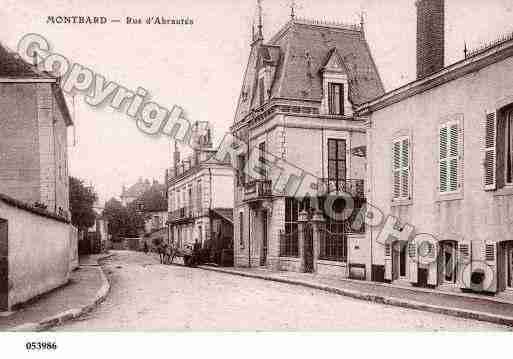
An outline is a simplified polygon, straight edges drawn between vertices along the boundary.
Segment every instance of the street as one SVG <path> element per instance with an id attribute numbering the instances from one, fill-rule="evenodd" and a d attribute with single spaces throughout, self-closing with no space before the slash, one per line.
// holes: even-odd
<path id="1" fill-rule="evenodd" d="M 457 330 L 506 330 L 508 328 L 492 324 L 357 300 L 317 290 L 291 285 L 172 265 L 160 265 L 156 254 L 146 255 L 140 252 L 114 251 L 115 255 L 104 261 L 104 269 L 111 284 L 111 290 L 105 301 L 89 314 L 76 321 L 57 327 L 54 331 L 84 331 L 105 330 L 109 331 L 182 330 Z"/>

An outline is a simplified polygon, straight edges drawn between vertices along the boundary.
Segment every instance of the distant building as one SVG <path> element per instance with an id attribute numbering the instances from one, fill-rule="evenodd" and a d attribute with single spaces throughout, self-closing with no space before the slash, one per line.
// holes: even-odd
<path id="1" fill-rule="evenodd" d="M 137 199 L 139 208 L 145 218 L 145 223 L 144 227 L 145 233 L 153 232 L 167 227 L 168 213 L 168 204 L 166 194 L 167 189 L 165 184 L 161 184 L 154 180 L 150 188 Z"/>
<path id="2" fill-rule="evenodd" d="M 141 176 L 138 181 L 138 182 L 127 188 L 123 185 L 121 196 L 120 194 L 121 203 L 126 206 L 135 200 L 142 195 L 151 188 L 151 182 L 147 179 L 143 181 Z"/>
<path id="3" fill-rule="evenodd" d="M 233 203 L 233 169 L 229 161 L 225 162 L 217 161 L 214 157 L 216 151 L 212 149 L 210 134 L 210 128 L 206 134 L 196 139 L 193 145 L 194 154 L 190 157 L 180 160 L 179 150 L 175 148 L 174 166 L 167 171 L 169 223 L 169 239 L 180 247 L 187 243 L 193 245 L 197 240 L 204 249 L 221 250 L 231 248 L 231 240 L 224 240 L 227 235 L 232 233 L 233 229 L 227 231 L 218 226 L 214 227 L 214 219 L 224 219 L 225 225 L 232 226 L 230 215 L 226 215 L 225 211 L 230 211 Z"/>
<path id="4" fill-rule="evenodd" d="M 72 122 L 58 79 L 38 70 L 0 45 L 0 256 L 0 311 L 10 310 L 17 305 L 64 284 L 69 280 L 70 270 L 77 265 L 77 231 L 69 224 L 69 191 L 67 141 L 67 128 Z"/>
<path id="5" fill-rule="evenodd" d="M 365 200 L 364 190 L 366 131 L 365 122 L 353 113 L 356 107 L 383 94 L 384 90 L 365 37 L 363 24 L 354 25 L 327 23 L 293 17 L 265 43 L 263 39 L 261 21 L 254 35 L 231 132 L 245 144 L 238 147 L 233 162 L 237 169 L 234 199 L 234 249 L 236 266 L 263 266 L 275 270 L 288 270 L 338 274 L 348 276 L 350 264 L 363 267 L 362 272 L 370 272 L 370 256 L 366 247 L 357 244 L 364 236 L 363 230 L 353 230 L 345 221 L 332 219 L 326 212 L 324 204 L 328 193 L 351 192 L 358 198 L 356 205 L 361 206 Z M 290 182 L 274 168 L 266 169 L 267 165 L 281 162 L 294 170 L 295 181 Z M 302 225 L 313 219 L 319 223 L 312 232 L 311 227 Z M 299 185 L 306 178 L 315 180 L 312 187 Z M 288 186 L 295 189 L 291 193 L 284 190 Z"/>
<path id="6" fill-rule="evenodd" d="M 382 225 L 368 227 L 366 242 L 371 245 L 374 280 L 385 280 L 396 284 L 435 287 L 441 290 L 469 290 L 495 293 L 513 289 L 513 141 L 513 36 L 505 37 L 483 48 L 467 52 L 462 60 L 445 67 L 443 63 L 444 0 L 421 0 L 417 2 L 418 32 L 418 79 L 366 103 L 357 110 L 360 115 L 368 117 L 369 132 L 368 153 L 368 176 L 369 190 L 368 201 L 385 215 Z M 386 238 L 378 236 L 384 228 L 388 229 Z"/>

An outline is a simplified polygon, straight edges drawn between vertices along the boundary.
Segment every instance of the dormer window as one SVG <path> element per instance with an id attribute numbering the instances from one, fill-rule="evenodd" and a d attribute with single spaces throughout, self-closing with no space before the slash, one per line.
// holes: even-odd
<path id="1" fill-rule="evenodd" d="M 328 95 L 329 101 L 328 105 L 329 109 L 329 115 L 344 115 L 344 88 L 343 84 L 339 83 L 329 83 L 328 88 Z"/>

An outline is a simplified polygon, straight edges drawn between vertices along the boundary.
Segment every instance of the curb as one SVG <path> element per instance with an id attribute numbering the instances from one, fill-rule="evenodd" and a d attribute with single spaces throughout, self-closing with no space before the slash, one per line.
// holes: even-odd
<path id="1" fill-rule="evenodd" d="M 503 316 L 477 311 L 468 310 L 459 308 L 452 308 L 439 306 L 410 300 L 406 300 L 389 296 L 376 295 L 368 293 L 328 286 L 327 285 L 317 284 L 300 280 L 273 277 L 261 274 L 240 272 L 231 270 L 205 266 L 196 266 L 200 269 L 245 277 L 265 280 L 294 285 L 302 286 L 356 299 L 368 301 L 380 304 L 391 305 L 410 309 L 414 309 L 438 314 L 442 314 L 460 318 L 477 320 L 506 326 L 513 327 L 513 317 Z"/>
<path id="2" fill-rule="evenodd" d="M 91 311 L 105 299 L 110 290 L 110 284 L 101 266 L 99 265 L 85 265 L 88 267 L 97 267 L 101 277 L 102 284 L 91 303 L 80 308 L 73 308 L 50 317 L 45 318 L 37 323 L 27 323 L 20 325 L 8 330 L 14 332 L 37 332 L 44 331 L 56 326 L 61 325 L 66 322 L 78 318 Z M 112 256 L 113 254 L 97 259 L 98 261 Z"/>

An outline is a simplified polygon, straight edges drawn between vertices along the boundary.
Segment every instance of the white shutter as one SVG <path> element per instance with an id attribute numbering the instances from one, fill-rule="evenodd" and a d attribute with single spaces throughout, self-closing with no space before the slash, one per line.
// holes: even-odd
<path id="1" fill-rule="evenodd" d="M 438 283 L 438 260 L 439 256 L 438 243 L 434 241 L 431 241 L 426 243 L 429 248 L 427 253 L 428 271 L 428 277 L 427 281 L 428 285 L 436 286 Z"/>
<path id="2" fill-rule="evenodd" d="M 405 138 L 402 142 L 401 159 L 401 197 L 405 198 L 409 198 L 409 171 L 410 173 L 409 164 L 409 158 L 410 154 L 409 143 L 409 139 Z"/>
<path id="3" fill-rule="evenodd" d="M 417 283 L 418 281 L 418 255 L 417 244 L 415 240 L 412 240 L 408 242 L 408 267 L 409 281 L 412 283 Z"/>
<path id="4" fill-rule="evenodd" d="M 472 261 L 472 247 L 470 241 L 463 241 L 458 244 L 459 253 L 458 260 L 458 266 L 460 267 L 458 271 L 460 274 L 460 288 L 471 288 L 471 277 L 472 267 L 471 269 Z"/>
<path id="5" fill-rule="evenodd" d="M 388 240 L 385 244 L 385 279 L 391 281 L 392 279 L 392 245 Z"/>
<path id="6" fill-rule="evenodd" d="M 456 192 L 461 188 L 462 172 L 462 157 L 463 147 L 462 124 L 459 120 L 453 120 L 439 126 L 439 193 L 449 193 Z"/>
<path id="7" fill-rule="evenodd" d="M 486 275 L 491 277 L 485 280 L 486 286 L 484 289 L 491 292 L 497 292 L 497 244 L 493 242 L 486 242 L 484 249 L 485 251 L 484 256 L 486 263 L 490 269 L 485 271 Z"/>
<path id="8" fill-rule="evenodd" d="M 485 124 L 484 147 L 484 190 L 496 190 L 496 172 L 497 160 L 496 156 L 497 124 L 497 116 L 495 111 L 486 114 Z"/>
<path id="9" fill-rule="evenodd" d="M 393 179 L 392 187 L 393 199 L 408 199 L 410 196 L 410 141 L 408 137 L 402 137 L 394 140 L 392 147 L 392 181 Z"/>
<path id="10" fill-rule="evenodd" d="M 451 124 L 448 131 L 449 139 L 449 167 L 448 186 L 448 190 L 451 192 L 457 191 L 459 186 L 459 149 L 459 128 L 458 124 Z"/>
<path id="11" fill-rule="evenodd" d="M 449 174 L 448 155 L 448 132 L 446 126 L 441 126 L 439 130 L 439 192 L 444 193 L 448 191 L 447 182 Z"/>
<path id="12" fill-rule="evenodd" d="M 393 152 L 393 198 L 396 199 L 401 197 L 401 141 L 394 141 L 392 150 Z"/>

